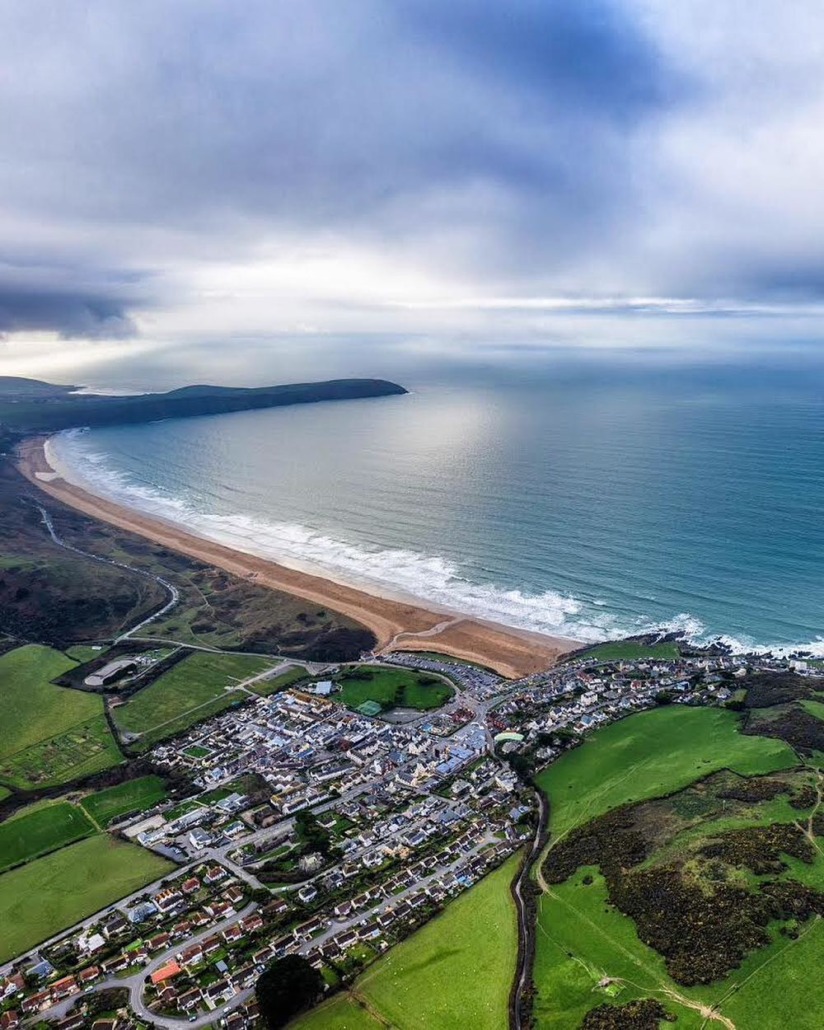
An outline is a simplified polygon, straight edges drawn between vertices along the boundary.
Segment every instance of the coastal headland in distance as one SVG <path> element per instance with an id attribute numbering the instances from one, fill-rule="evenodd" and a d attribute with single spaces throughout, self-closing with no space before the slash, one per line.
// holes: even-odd
<path id="1" fill-rule="evenodd" d="M 78 511 L 259 584 L 329 607 L 358 621 L 372 631 L 378 640 L 377 651 L 388 651 L 393 649 L 434 651 L 486 666 L 513 680 L 551 667 L 561 656 L 579 647 L 581 643 L 567 638 L 550 636 L 484 621 L 455 612 L 437 611 L 406 601 L 380 596 L 321 576 L 290 568 L 271 560 L 237 550 L 196 535 L 176 525 L 96 495 L 66 479 L 49 461 L 46 435 L 28 437 L 18 445 L 18 467 L 22 474 L 42 491 Z"/>

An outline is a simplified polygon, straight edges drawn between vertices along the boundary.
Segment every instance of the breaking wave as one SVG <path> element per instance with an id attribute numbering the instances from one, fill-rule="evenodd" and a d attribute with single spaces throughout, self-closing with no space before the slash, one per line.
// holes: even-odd
<path id="1" fill-rule="evenodd" d="M 736 653 L 768 652 L 789 654 L 802 649 L 824 657 L 824 639 L 808 644 L 769 646 L 749 639 L 711 634 L 695 615 L 677 612 L 669 619 L 617 617 L 601 599 L 584 600 L 551 589 L 535 593 L 471 579 L 459 563 L 444 556 L 402 548 L 380 548 L 341 539 L 299 523 L 270 521 L 240 513 L 225 515 L 209 512 L 199 501 L 140 483 L 127 473 L 114 468 L 107 454 L 94 450 L 83 429 L 61 432 L 46 445 L 50 462 L 65 478 L 100 495 L 174 523 L 203 538 L 307 572 L 313 572 L 384 596 L 404 599 L 522 629 L 591 642 L 650 632 L 678 632 L 697 644 L 718 639 Z"/>

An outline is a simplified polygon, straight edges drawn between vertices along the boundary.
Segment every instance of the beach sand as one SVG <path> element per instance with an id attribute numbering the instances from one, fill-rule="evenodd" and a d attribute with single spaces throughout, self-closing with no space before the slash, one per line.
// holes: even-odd
<path id="1" fill-rule="evenodd" d="M 576 641 L 521 630 L 449 612 L 430 610 L 415 604 L 384 597 L 251 555 L 194 535 L 165 520 L 153 517 L 99 497 L 67 481 L 50 465 L 45 448 L 47 437 L 35 437 L 25 440 L 18 449 L 18 467 L 24 476 L 47 494 L 85 514 L 262 585 L 297 596 L 345 614 L 369 628 L 378 638 L 378 650 L 430 650 L 489 666 L 508 678 L 518 678 L 551 667 L 562 655 L 580 646 Z"/>

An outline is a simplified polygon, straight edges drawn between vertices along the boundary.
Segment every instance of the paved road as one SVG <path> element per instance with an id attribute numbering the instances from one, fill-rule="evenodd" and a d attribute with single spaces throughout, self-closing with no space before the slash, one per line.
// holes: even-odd
<path id="1" fill-rule="evenodd" d="M 116 643 L 129 637 L 140 629 L 164 615 L 178 603 L 180 595 L 178 588 L 160 576 L 142 569 L 136 568 L 125 563 L 97 555 L 70 544 L 63 540 L 55 530 L 50 514 L 41 504 L 35 505 L 40 512 L 42 519 L 53 542 L 60 547 L 95 561 L 112 566 L 124 569 L 135 574 L 154 581 L 164 589 L 169 595 L 169 601 L 161 608 L 115 639 Z"/>
<path id="2" fill-rule="evenodd" d="M 535 790 L 539 808 L 539 818 L 533 843 L 515 883 L 513 893 L 517 906 L 519 939 L 518 950 L 518 964 L 511 1001 L 510 1018 L 511 1030 L 523 1030 L 526 1023 L 522 1009 L 524 992 L 531 982 L 534 962 L 536 930 L 536 920 L 532 918 L 524 896 L 524 887 L 529 882 L 534 864 L 538 859 L 546 843 L 548 832 L 549 809 L 547 797 L 541 791 Z"/>
<path id="3" fill-rule="evenodd" d="M 159 1016 L 151 1012 L 143 1002 L 143 989 L 147 978 L 181 951 L 221 932 L 239 920 L 249 915 L 257 909 L 257 903 L 252 903 L 239 912 L 170 947 L 156 956 L 139 972 L 129 977 L 114 978 L 95 984 L 91 989 L 91 993 L 113 987 L 129 989 L 130 995 L 130 1005 L 137 1016 L 158 1026 L 178 1030 L 184 1024 L 194 1027 L 204 1027 L 210 1025 L 227 1012 L 248 1000 L 253 992 L 253 987 L 241 992 L 221 1006 L 191 1022 L 185 1016 L 182 1020 Z M 76 995 L 44 1011 L 43 1015 L 52 1018 L 58 1018 L 70 1010 L 80 997 Z"/>

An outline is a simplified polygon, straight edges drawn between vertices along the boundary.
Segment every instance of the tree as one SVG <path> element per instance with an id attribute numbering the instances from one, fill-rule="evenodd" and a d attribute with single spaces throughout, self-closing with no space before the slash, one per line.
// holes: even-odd
<path id="1" fill-rule="evenodd" d="M 256 995 L 264 1023 L 271 1030 L 283 1027 L 297 1015 L 313 1006 L 324 989 L 323 979 L 304 957 L 297 955 L 287 955 L 272 963 L 259 978 L 256 984 Z"/>

